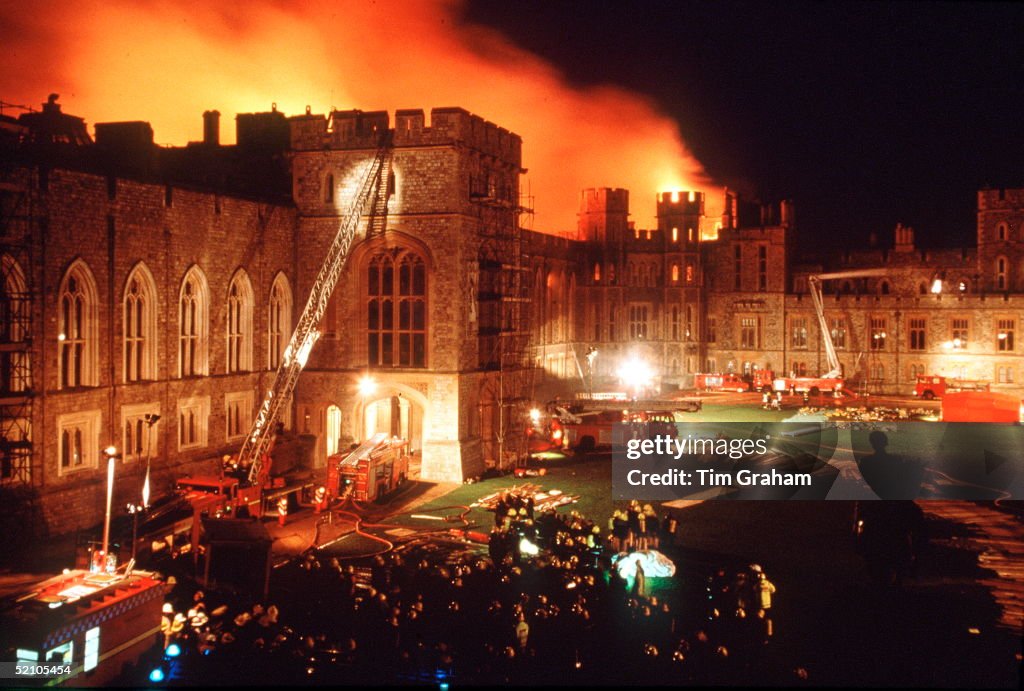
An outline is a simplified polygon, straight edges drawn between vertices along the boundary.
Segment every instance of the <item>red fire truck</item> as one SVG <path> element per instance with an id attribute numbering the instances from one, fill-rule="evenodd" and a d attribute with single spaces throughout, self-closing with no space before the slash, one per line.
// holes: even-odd
<path id="1" fill-rule="evenodd" d="M 700 391 L 714 391 L 745 392 L 749 390 L 749 384 L 740 376 L 734 373 L 718 373 L 714 374 L 706 373 L 696 373 L 694 376 L 694 388 Z"/>
<path id="2" fill-rule="evenodd" d="M 339 497 L 351 492 L 352 498 L 359 501 L 374 501 L 396 489 L 404 483 L 409 473 L 408 441 L 379 432 L 351 452 L 335 454 L 328 458 L 328 476 L 326 488 L 329 497 Z"/>
<path id="3" fill-rule="evenodd" d="M 954 379 L 936 375 L 923 375 L 918 376 L 914 391 L 915 396 L 928 400 L 942 397 L 949 393 L 968 391 L 990 391 L 990 386 L 989 382 L 974 380 Z"/>

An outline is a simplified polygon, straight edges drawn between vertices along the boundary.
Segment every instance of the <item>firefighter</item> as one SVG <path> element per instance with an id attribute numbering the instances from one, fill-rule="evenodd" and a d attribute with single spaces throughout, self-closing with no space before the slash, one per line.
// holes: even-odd
<path id="1" fill-rule="evenodd" d="M 772 603 L 772 596 L 776 591 L 776 587 L 767 578 L 763 571 L 758 566 L 755 570 L 757 581 L 755 588 L 758 598 L 755 604 L 759 604 L 760 609 L 767 611 L 771 609 Z"/>
<path id="2" fill-rule="evenodd" d="M 279 499 L 277 503 L 278 517 L 279 526 L 285 526 L 288 510 L 288 500 L 287 495 Z"/>
<path id="3" fill-rule="evenodd" d="M 326 487 L 322 485 L 317 487 L 314 493 L 314 513 L 319 514 L 328 507 Z"/>

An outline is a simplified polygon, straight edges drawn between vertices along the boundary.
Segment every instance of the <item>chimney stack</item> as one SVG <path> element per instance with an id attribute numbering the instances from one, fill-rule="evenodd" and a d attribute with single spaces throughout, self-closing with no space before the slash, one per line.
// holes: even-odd
<path id="1" fill-rule="evenodd" d="M 204 127 L 203 130 L 203 143 L 208 146 L 219 146 L 219 123 L 220 113 L 216 110 L 203 112 Z"/>

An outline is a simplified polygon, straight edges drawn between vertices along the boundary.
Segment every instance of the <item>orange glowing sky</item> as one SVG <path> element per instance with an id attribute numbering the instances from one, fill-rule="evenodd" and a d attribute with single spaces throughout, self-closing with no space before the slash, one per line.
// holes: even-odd
<path id="1" fill-rule="evenodd" d="M 88 123 L 124 120 L 150 120 L 158 143 L 179 145 L 202 138 L 202 111 L 217 108 L 230 123 L 235 113 L 269 110 L 273 102 L 287 115 L 301 114 L 309 104 L 315 112 L 356 108 L 365 110 L 461 106 L 521 135 L 538 230 L 562 233 L 574 232 L 579 189 L 596 186 L 625 187 L 631 191 L 633 217 L 641 228 L 652 225 L 656 189 L 711 189 L 713 185 L 679 136 L 677 125 L 643 97 L 616 87 L 580 89 L 568 86 L 553 66 L 520 49 L 495 31 L 461 23 L 458 3 L 444 0 L 295 2 L 256 0 L 207 4 L 116 0 L 73 2 L 48 1 L 0 5 L 0 34 L 6 47 L 5 68 L 0 74 L 0 99 L 37 108 L 49 92 L 59 92 L 65 112 L 85 117 Z M 225 125 L 221 141 L 233 142 L 233 128 Z"/>

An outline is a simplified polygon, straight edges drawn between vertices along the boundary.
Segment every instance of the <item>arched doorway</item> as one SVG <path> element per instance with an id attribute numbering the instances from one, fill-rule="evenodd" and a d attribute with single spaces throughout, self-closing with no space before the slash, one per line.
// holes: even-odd
<path id="1" fill-rule="evenodd" d="M 363 424 L 364 439 L 381 432 L 408 440 L 412 453 L 417 453 L 422 448 L 423 428 L 423 408 L 419 403 L 399 393 L 368 402 L 363 409 L 364 426 Z"/>

